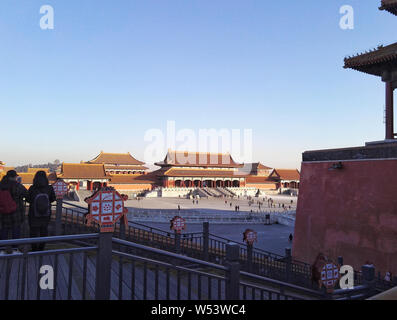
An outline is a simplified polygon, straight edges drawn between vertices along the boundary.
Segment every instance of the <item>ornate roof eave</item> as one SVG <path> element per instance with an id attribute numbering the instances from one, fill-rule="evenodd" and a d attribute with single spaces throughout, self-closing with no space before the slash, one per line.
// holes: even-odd
<path id="1" fill-rule="evenodd" d="M 392 14 L 397 16 L 397 0 L 382 0 L 381 2 L 381 6 L 378 8 L 381 10 L 387 11 L 391 13 Z"/>
<path id="2" fill-rule="evenodd" d="M 345 61 L 344 68 L 346 69 L 350 68 L 355 70 L 377 76 L 382 76 L 385 71 L 393 69 L 397 67 L 397 43 L 386 46 L 380 46 L 376 49 L 368 52 L 351 57 L 345 58 L 344 63 Z"/>
<path id="3" fill-rule="evenodd" d="M 163 161 L 155 163 L 155 165 L 163 167 L 171 166 L 176 167 L 190 167 L 217 168 L 215 167 L 224 168 L 242 168 L 245 164 L 236 163 L 230 154 L 231 153 L 221 153 L 201 152 L 181 151 L 177 151 L 169 149 L 165 158 Z M 193 157 L 195 161 L 190 161 L 191 158 L 185 163 L 178 163 L 177 155 L 182 155 L 183 158 L 187 157 Z M 206 162 L 202 161 L 199 157 L 204 155 Z M 217 161 L 212 163 L 211 157 L 216 157 Z M 219 160 L 224 156 L 228 161 Z"/>
<path id="4" fill-rule="evenodd" d="M 132 156 L 129 152 L 125 153 L 108 153 L 101 151 L 99 155 L 98 155 L 93 159 L 85 163 L 92 164 L 114 164 L 131 165 L 144 165 L 145 163 L 136 159 L 136 158 Z M 119 160 L 118 157 L 127 157 L 127 162 L 125 162 L 125 159 Z M 112 160 L 105 159 L 109 157 L 115 157 L 117 160 L 112 159 Z"/>

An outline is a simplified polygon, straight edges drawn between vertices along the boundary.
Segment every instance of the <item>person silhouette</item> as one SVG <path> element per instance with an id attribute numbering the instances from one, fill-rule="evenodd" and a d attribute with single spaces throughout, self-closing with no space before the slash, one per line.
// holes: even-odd
<path id="1" fill-rule="evenodd" d="M 53 187 L 49 183 L 46 172 L 42 171 L 38 171 L 35 175 L 32 186 L 28 190 L 27 202 L 30 204 L 28 213 L 30 232 L 30 237 L 48 237 L 48 227 L 51 216 L 51 204 L 57 199 Z M 32 251 L 43 251 L 45 247 L 45 243 L 41 243 L 37 244 L 32 244 Z"/>
<path id="2" fill-rule="evenodd" d="M 0 183 L 0 190 L 2 194 L 7 193 L 8 197 L 9 198 L 1 197 L 1 202 L 6 201 L 6 203 L 0 203 L 0 240 L 9 240 L 11 232 L 12 239 L 18 239 L 21 235 L 21 229 L 25 216 L 25 206 L 23 200 L 27 198 L 28 193 L 26 189 L 18 178 L 20 178 L 15 170 L 10 170 L 2 179 Z M 13 251 L 8 248 L 5 250 L 0 252 L 0 255 L 15 253 L 20 253 L 17 246 L 13 246 Z"/>

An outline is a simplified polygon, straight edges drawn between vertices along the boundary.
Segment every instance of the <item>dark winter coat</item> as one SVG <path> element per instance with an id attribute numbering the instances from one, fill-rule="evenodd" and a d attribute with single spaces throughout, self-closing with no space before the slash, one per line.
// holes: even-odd
<path id="1" fill-rule="evenodd" d="M 26 206 L 25 208 L 24 200 L 28 194 L 27 189 L 21 184 L 15 181 L 5 178 L 0 183 L 0 190 L 8 190 L 10 193 L 17 206 L 17 210 L 10 214 L 0 214 L 0 229 L 6 228 L 10 228 L 19 227 L 23 223 L 26 211 Z"/>
<path id="2" fill-rule="evenodd" d="M 50 216 L 46 217 L 36 217 L 34 213 L 34 207 L 33 209 L 34 201 L 34 200 L 38 194 L 42 193 L 46 193 L 47 194 L 49 198 L 50 204 L 56 201 L 56 196 L 53 188 L 51 185 L 39 186 L 32 185 L 29 189 L 27 198 L 27 202 L 30 204 L 28 216 L 29 220 L 29 223 L 30 227 L 43 227 L 48 225 L 50 221 Z"/>

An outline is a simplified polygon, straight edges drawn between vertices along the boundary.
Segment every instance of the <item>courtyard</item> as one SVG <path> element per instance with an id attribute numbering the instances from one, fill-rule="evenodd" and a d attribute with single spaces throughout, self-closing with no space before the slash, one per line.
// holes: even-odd
<path id="1" fill-rule="evenodd" d="M 235 207 L 239 206 L 239 212 L 258 212 L 282 212 L 286 210 L 291 211 L 296 210 L 297 200 L 297 196 L 275 195 L 269 195 L 269 196 L 250 199 L 246 197 L 234 198 L 203 198 L 195 200 L 183 198 L 144 198 L 129 200 L 125 202 L 126 207 L 138 209 L 152 209 L 175 210 L 179 208 L 182 210 L 198 210 L 202 211 L 206 209 L 210 211 L 235 211 Z M 272 206 L 268 200 L 269 199 L 273 200 Z"/>

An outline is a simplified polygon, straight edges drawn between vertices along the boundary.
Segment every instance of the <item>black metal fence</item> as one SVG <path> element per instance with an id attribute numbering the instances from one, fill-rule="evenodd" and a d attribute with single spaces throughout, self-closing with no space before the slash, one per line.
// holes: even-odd
<path id="1" fill-rule="evenodd" d="M 90 235 L 80 235 L 40 238 L 0 241 L 0 247 L 13 246 L 18 246 L 23 253 L 19 254 L 8 254 L 0 256 L 0 300 L 57 300 L 84 299 L 93 293 L 89 288 L 89 279 L 88 275 L 96 277 L 87 268 L 89 256 L 95 255 L 97 250 L 97 246 L 81 244 L 90 241 L 94 241 L 99 238 L 98 234 L 92 234 Z M 45 251 L 30 252 L 30 245 L 37 243 L 46 243 L 47 247 Z"/>
<path id="2" fill-rule="evenodd" d="M 286 299 L 301 299 L 319 295 L 315 292 L 258 276 L 254 278 L 240 270 L 239 253 L 240 247 L 236 244 L 228 244 L 226 248 L 225 264 L 221 265 L 142 245 L 113 237 L 111 233 L 100 233 L 0 241 L 0 247 L 18 246 L 23 254 L 0 255 L 0 300 L 46 300 L 95 299 L 104 300 L 111 299 L 156 300 L 160 299 L 189 300 Z M 35 243 L 46 243 L 46 251 L 30 252 L 30 246 Z"/>
<path id="3" fill-rule="evenodd" d="M 291 259 L 290 249 L 283 256 L 260 250 L 244 244 L 233 243 L 229 240 L 209 233 L 208 223 L 204 223 L 202 232 L 196 233 L 178 234 L 134 223 L 117 225 L 115 233 L 94 234 L 77 234 L 85 231 L 96 232 L 97 226 L 87 226 L 85 219 L 86 209 L 78 207 L 63 207 L 58 205 L 57 213 L 52 216 L 54 233 L 73 234 L 53 237 L 0 241 L 0 247 L 21 246 L 23 254 L 4 255 L 0 257 L 0 299 L 182 299 L 321 299 L 328 298 L 349 299 L 362 298 L 373 292 L 379 291 L 379 285 L 372 266 L 372 275 L 368 277 L 368 271 L 355 274 L 357 283 L 363 284 L 352 290 L 337 291 L 333 297 L 327 296 L 316 288 L 308 288 L 300 283 L 310 279 L 308 265 Z M 54 288 L 43 290 L 41 272 L 42 266 L 50 266 L 53 272 Z M 47 244 L 47 251 L 29 252 L 29 245 L 43 242 Z"/>
<path id="4" fill-rule="evenodd" d="M 114 236 L 119 238 L 191 257 L 222 265 L 225 263 L 226 252 L 226 248 L 229 243 L 237 243 L 232 240 L 209 233 L 209 223 L 204 221 L 202 232 L 186 233 L 180 234 L 170 231 L 165 231 L 161 229 L 130 221 L 129 220 L 128 225 L 117 224 Z M 242 243 L 237 242 L 240 248 L 239 256 L 240 268 L 244 271 L 277 280 L 319 291 L 317 283 L 313 283 L 311 279 L 311 265 L 292 258 L 290 249 L 287 248 L 284 256 L 270 252 Z M 85 215 L 88 209 L 67 202 L 66 205 L 58 207 L 57 211 L 63 214 L 54 215 L 53 220 L 62 226 L 53 228 L 56 230 L 61 230 L 61 234 L 69 234 L 93 232 L 98 232 L 97 226 L 87 226 L 85 222 Z M 380 290 L 386 290 L 397 284 L 385 281 L 379 276 L 376 280 L 376 287 Z M 359 285 L 363 284 L 362 279 L 361 272 L 355 271 L 355 284 Z M 58 216 L 62 216 L 61 220 Z"/>

